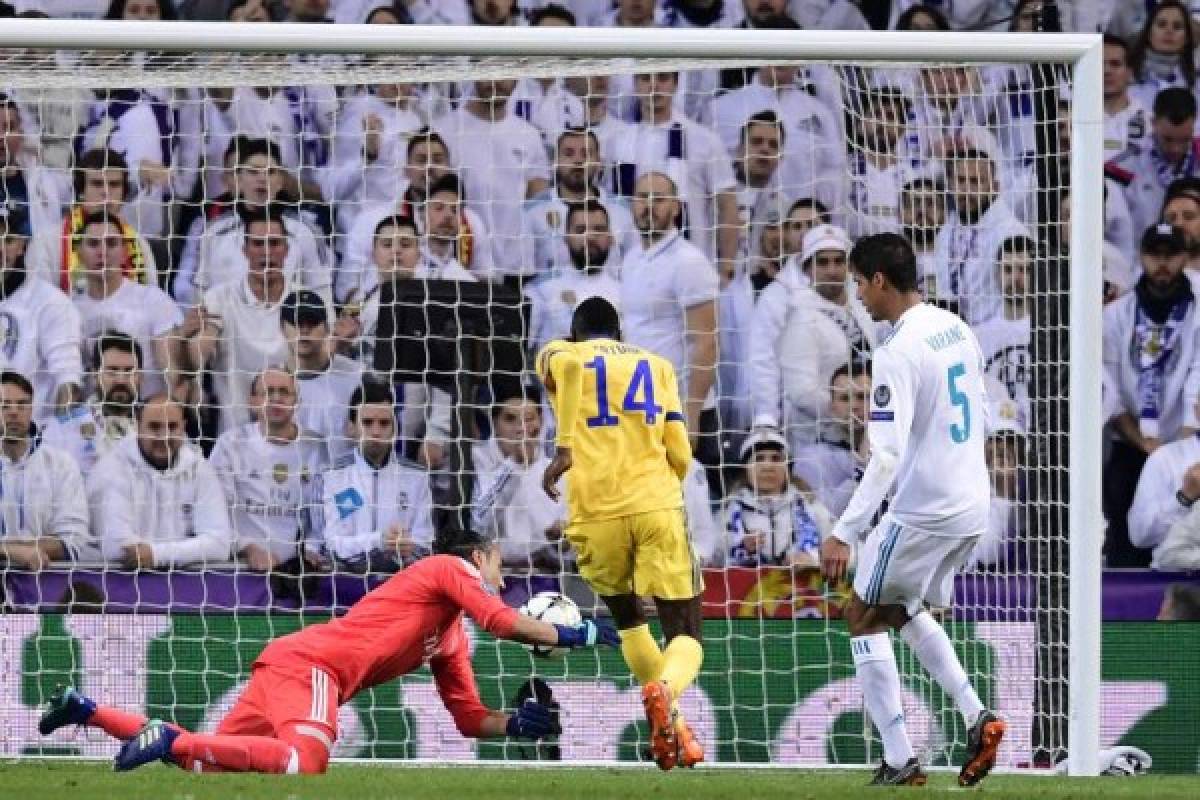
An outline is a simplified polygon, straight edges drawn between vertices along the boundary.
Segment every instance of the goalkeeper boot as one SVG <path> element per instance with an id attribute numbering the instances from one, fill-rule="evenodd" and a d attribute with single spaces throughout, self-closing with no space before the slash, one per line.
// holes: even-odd
<path id="1" fill-rule="evenodd" d="M 667 771 L 676 766 L 678 754 L 674 723 L 676 718 L 672 708 L 672 700 L 670 688 L 663 681 L 655 681 L 645 685 L 642 690 L 642 699 L 646 717 L 650 725 L 651 745 L 651 756 L 660 769 Z"/>
<path id="2" fill-rule="evenodd" d="M 59 684 L 48 701 L 49 706 L 38 721 L 39 734 L 48 735 L 61 728 L 70 725 L 84 725 L 96 710 L 96 703 L 73 688 Z"/>
<path id="3" fill-rule="evenodd" d="M 968 753 L 967 758 L 959 773 L 958 782 L 960 786 L 967 787 L 976 785 L 986 777 L 995 765 L 998 748 L 1006 730 L 1006 723 L 989 710 L 983 710 L 968 733 Z"/>
<path id="4" fill-rule="evenodd" d="M 114 771 L 128 771 L 156 760 L 169 764 L 175 764 L 171 751 L 172 742 L 181 734 L 179 730 L 165 724 L 159 720 L 151 720 L 131 739 L 124 743 L 114 759 Z"/>
<path id="5" fill-rule="evenodd" d="M 677 765 L 686 768 L 691 768 L 704 761 L 705 757 L 703 747 L 683 718 L 676 718 L 675 725 L 675 731 L 677 742 Z"/>
<path id="6" fill-rule="evenodd" d="M 897 768 L 892 767 L 883 761 L 871 780 L 870 785 L 875 786 L 924 786 L 927 782 L 927 777 L 916 758 L 911 758 L 903 767 Z"/>

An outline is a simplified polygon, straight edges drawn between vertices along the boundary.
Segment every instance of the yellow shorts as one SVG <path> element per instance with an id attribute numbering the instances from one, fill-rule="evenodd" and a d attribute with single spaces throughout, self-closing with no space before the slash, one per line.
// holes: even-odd
<path id="1" fill-rule="evenodd" d="M 600 596 L 633 594 L 670 600 L 690 599 L 703 592 L 703 579 L 692 549 L 682 509 L 672 509 L 640 513 L 602 521 L 570 523 L 564 533 L 576 550 L 580 574 Z"/>

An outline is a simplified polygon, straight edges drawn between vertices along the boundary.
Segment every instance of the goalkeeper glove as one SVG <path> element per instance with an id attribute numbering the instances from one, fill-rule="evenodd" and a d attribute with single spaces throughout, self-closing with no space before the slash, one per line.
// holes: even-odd
<path id="1" fill-rule="evenodd" d="M 555 625 L 558 632 L 558 639 L 557 646 L 570 648 L 593 647 L 599 645 L 604 645 L 610 647 L 619 647 L 620 641 L 617 631 L 610 626 L 599 624 L 592 620 L 584 620 L 580 625 L 574 626 Z"/>
<path id="2" fill-rule="evenodd" d="M 506 734 L 511 737 L 519 737 L 535 739 L 539 739 L 545 736 L 561 734 L 561 728 L 556 713 L 546 706 L 529 697 L 523 702 L 509 718 L 506 727 Z"/>

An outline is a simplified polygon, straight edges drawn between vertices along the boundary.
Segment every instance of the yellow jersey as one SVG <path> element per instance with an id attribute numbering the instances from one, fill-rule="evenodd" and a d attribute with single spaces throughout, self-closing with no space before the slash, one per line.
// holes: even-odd
<path id="1" fill-rule="evenodd" d="M 570 521 L 592 521 L 683 507 L 681 484 L 692 458 L 674 370 L 669 361 L 643 348 L 603 337 L 580 342 L 553 340 L 539 352 L 536 362 L 539 377 L 545 382 L 558 425 L 556 445 L 572 448 L 572 467 L 566 474 L 566 496 Z"/>

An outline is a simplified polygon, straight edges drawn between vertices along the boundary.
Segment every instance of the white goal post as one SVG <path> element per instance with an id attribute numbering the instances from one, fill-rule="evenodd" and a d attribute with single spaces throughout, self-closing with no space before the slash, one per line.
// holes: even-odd
<path id="1" fill-rule="evenodd" d="M 0 86 L 17 87 L 120 85 L 120 64 L 99 78 L 87 70 L 111 51 L 153 51 L 196 56 L 180 59 L 186 70 L 159 69 L 152 77 L 155 86 L 215 86 L 355 82 L 360 67 L 288 62 L 289 54 L 368 54 L 370 63 L 360 68 L 379 80 L 448 80 L 467 69 L 481 77 L 591 74 L 603 63 L 607 74 L 645 70 L 646 62 L 692 68 L 786 62 L 941 62 L 1069 65 L 1072 73 L 1070 181 L 1069 304 L 1069 579 L 1068 770 L 1071 775 L 1097 775 L 1100 743 L 1101 601 L 1101 490 L 1101 334 L 1103 183 L 1102 44 L 1099 35 L 995 33 L 958 33 L 555 28 L 254 24 L 56 20 L 5 20 L 0 23 Z M 78 67 L 53 57 L 54 50 L 86 52 Z"/>

